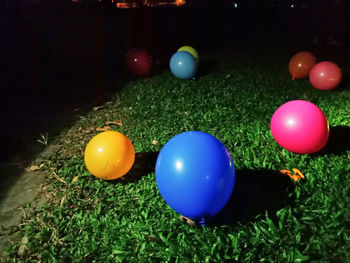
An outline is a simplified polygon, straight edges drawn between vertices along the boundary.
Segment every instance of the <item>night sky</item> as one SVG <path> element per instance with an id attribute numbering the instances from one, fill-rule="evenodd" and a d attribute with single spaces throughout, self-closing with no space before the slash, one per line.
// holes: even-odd
<path id="1" fill-rule="evenodd" d="M 153 53 L 158 69 L 167 69 L 170 56 L 182 45 L 192 45 L 198 50 L 202 57 L 211 52 L 221 50 L 231 50 L 233 54 L 241 52 L 276 50 L 290 54 L 303 50 L 316 50 L 326 58 L 330 56 L 342 67 L 349 67 L 350 42 L 349 1 L 343 0 L 315 1 L 241 0 L 226 1 L 193 0 L 181 7 L 136 8 L 132 9 L 117 9 L 107 1 L 90 1 L 79 4 L 66 0 L 46 1 L 30 1 L 0 0 L 1 100 L 1 119 L 4 127 L 1 132 L 1 139 L 5 141 L 9 134 L 22 131 L 17 120 L 27 120 L 35 115 L 40 119 L 40 112 L 46 111 L 46 107 L 68 103 L 101 103 L 106 97 L 108 83 L 117 83 L 124 75 L 124 56 L 126 51 L 135 47 L 144 47 Z"/>

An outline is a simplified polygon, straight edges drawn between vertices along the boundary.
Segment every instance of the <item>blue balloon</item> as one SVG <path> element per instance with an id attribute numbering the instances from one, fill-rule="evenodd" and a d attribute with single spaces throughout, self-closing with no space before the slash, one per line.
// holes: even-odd
<path id="1" fill-rule="evenodd" d="M 231 195 L 234 187 L 235 179 L 235 170 L 233 161 L 227 149 L 218 139 L 211 135 L 200 131 L 189 131 L 177 135 L 168 141 L 161 150 L 157 158 L 155 170 L 156 182 L 160 193 L 168 205 L 177 212 L 193 220 L 202 222 L 218 213 L 225 206 Z"/>
<path id="2" fill-rule="evenodd" d="M 198 64 L 196 60 L 193 56 L 193 55 L 186 51 L 179 51 L 174 54 L 173 55 L 170 60 L 170 68 L 172 73 L 177 77 L 183 79 L 190 79 L 194 77 L 197 71 L 197 66 Z"/>

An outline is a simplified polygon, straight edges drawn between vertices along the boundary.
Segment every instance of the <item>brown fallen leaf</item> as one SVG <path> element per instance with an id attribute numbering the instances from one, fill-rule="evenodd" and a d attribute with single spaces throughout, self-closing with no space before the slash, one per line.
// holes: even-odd
<path id="1" fill-rule="evenodd" d="M 105 126 L 101 128 L 101 127 L 96 128 L 96 131 L 108 131 L 112 130 L 110 126 Z"/>
<path id="2" fill-rule="evenodd" d="M 88 130 L 82 129 L 84 130 L 80 130 L 84 133 L 87 134 L 91 132 L 92 131 Z"/>
<path id="3" fill-rule="evenodd" d="M 146 235 L 146 239 L 154 243 L 157 243 L 157 239 L 149 235 Z"/>
<path id="4" fill-rule="evenodd" d="M 93 111 L 96 111 L 104 107 L 102 106 L 94 106 L 93 109 Z"/>
<path id="5" fill-rule="evenodd" d="M 79 177 L 77 176 L 75 176 L 72 180 L 72 182 L 76 182 L 77 181 Z"/>
<path id="6" fill-rule="evenodd" d="M 1 227 L 2 230 L 5 231 L 10 229 L 10 227 L 6 225 L 2 224 Z"/>
<path id="7" fill-rule="evenodd" d="M 91 132 L 95 130 L 95 128 L 93 127 L 87 128 L 89 129 L 84 129 L 81 127 L 80 126 L 79 131 L 82 131 L 83 133 L 87 133 L 86 134 Z"/>
<path id="8" fill-rule="evenodd" d="M 86 133 L 90 133 L 90 130 L 84 129 L 83 127 L 79 127 L 78 131 L 81 132 Z"/>
<path id="9" fill-rule="evenodd" d="M 159 142 L 157 140 L 153 140 L 152 143 L 154 145 L 158 145 Z"/>
<path id="10" fill-rule="evenodd" d="M 122 126 L 122 120 L 119 120 L 115 121 L 106 121 L 105 124 L 107 125 L 111 125 L 112 124 Z"/>
<path id="11" fill-rule="evenodd" d="M 228 74 L 224 77 L 227 79 L 231 77 L 231 74 Z"/>
<path id="12" fill-rule="evenodd" d="M 191 226 L 195 226 L 196 224 L 196 222 L 182 215 L 180 215 L 180 221 L 184 222 L 190 225 Z"/>
<path id="13" fill-rule="evenodd" d="M 52 173 L 53 177 L 54 177 L 59 181 L 62 183 L 66 184 L 66 181 L 59 176 L 57 174 L 54 169 L 53 171 L 52 169 Z"/>
<path id="14" fill-rule="evenodd" d="M 20 243 L 20 246 L 17 253 L 20 257 L 24 255 L 25 251 L 27 250 L 27 246 L 26 246 L 28 243 L 28 238 L 27 236 L 23 236 L 23 237 Z"/>
<path id="15" fill-rule="evenodd" d="M 27 219 L 27 214 L 24 208 L 22 206 L 17 209 L 20 210 L 21 210 L 23 214 L 23 218 L 26 219 Z"/>
<path id="16" fill-rule="evenodd" d="M 38 166 L 40 165 L 33 165 L 29 167 L 28 166 L 25 170 L 28 172 L 31 172 L 36 171 L 41 169 L 42 165 Z"/>
<path id="17" fill-rule="evenodd" d="M 60 203 L 60 207 L 63 208 L 64 207 L 64 203 L 66 199 L 66 195 L 64 195 L 61 200 Z"/>

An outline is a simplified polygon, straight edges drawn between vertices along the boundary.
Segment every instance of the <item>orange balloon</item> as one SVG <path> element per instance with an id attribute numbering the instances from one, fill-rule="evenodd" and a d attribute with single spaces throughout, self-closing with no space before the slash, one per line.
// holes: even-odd
<path id="1" fill-rule="evenodd" d="M 313 54 L 309 52 L 304 51 L 296 54 L 292 57 L 289 63 L 289 71 L 293 78 L 293 80 L 296 78 L 304 78 L 308 77 L 311 69 L 316 63 L 316 59 L 314 55 Z"/>
<path id="2" fill-rule="evenodd" d="M 132 142 L 124 134 L 114 131 L 106 131 L 108 132 L 103 132 L 97 135 L 90 140 L 85 149 L 84 157 L 85 165 L 90 172 L 97 177 L 106 180 L 113 180 L 123 176 L 130 170 L 134 163 L 135 159 L 135 151 Z"/>

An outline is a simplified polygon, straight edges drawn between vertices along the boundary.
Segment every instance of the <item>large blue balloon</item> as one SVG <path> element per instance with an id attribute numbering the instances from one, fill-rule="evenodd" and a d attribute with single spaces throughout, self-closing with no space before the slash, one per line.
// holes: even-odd
<path id="1" fill-rule="evenodd" d="M 196 60 L 193 56 L 193 55 L 186 51 L 178 51 L 171 57 L 170 62 L 170 68 L 172 73 L 177 77 L 183 79 L 190 79 L 194 77 L 197 71 L 197 66 L 198 64 Z"/>
<path id="2" fill-rule="evenodd" d="M 235 168 L 231 157 L 227 149 L 218 139 L 211 135 L 203 132 L 195 131 L 190 131 L 179 134 L 168 141 L 161 150 L 158 156 L 155 170 L 156 182 L 161 195 L 169 206 L 180 214 L 197 221 L 204 221 L 218 213 L 225 205 L 229 199 L 233 190 L 235 181 Z"/>

